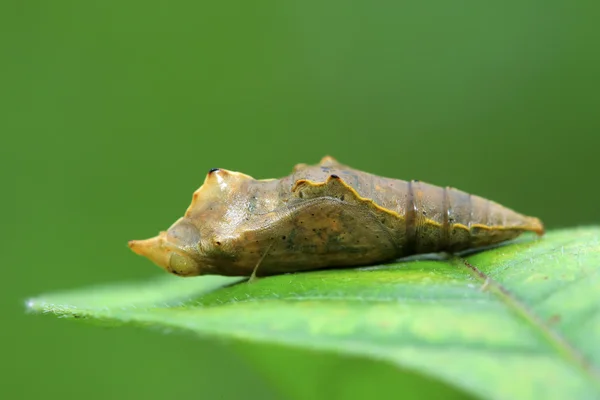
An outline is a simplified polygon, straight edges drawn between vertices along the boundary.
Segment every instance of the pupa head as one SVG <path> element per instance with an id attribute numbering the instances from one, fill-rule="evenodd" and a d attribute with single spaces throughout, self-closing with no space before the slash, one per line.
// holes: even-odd
<path id="1" fill-rule="evenodd" d="M 160 232 L 159 236 L 144 240 L 133 240 L 128 243 L 129 247 L 137 254 L 147 257 L 157 265 L 169 272 L 179 276 L 194 276 L 202 274 L 202 268 L 199 248 L 200 234 L 197 228 L 190 222 L 182 218 L 176 222 L 166 231 Z"/>

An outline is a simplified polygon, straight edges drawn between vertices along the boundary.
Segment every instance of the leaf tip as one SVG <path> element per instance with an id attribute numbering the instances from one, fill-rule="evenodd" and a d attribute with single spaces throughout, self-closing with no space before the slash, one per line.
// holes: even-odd
<path id="1" fill-rule="evenodd" d="M 32 298 L 28 298 L 30 299 L 25 300 L 25 307 L 26 311 L 33 312 L 31 311 L 36 311 L 37 307 L 37 304 L 36 299 Z"/>

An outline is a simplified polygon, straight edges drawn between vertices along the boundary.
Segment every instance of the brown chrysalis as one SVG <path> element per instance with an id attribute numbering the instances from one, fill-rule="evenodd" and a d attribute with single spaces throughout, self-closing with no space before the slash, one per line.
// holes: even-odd
<path id="1" fill-rule="evenodd" d="M 448 187 L 439 187 L 417 181 L 405 181 L 381 177 L 350 168 L 326 156 L 316 166 L 296 165 L 291 175 L 278 180 L 257 180 L 245 174 L 219 169 L 210 170 L 203 185 L 194 193 L 192 202 L 185 214 L 166 231 L 151 239 L 128 242 L 133 251 L 148 258 L 169 272 L 182 276 L 212 274 L 249 277 L 259 262 L 258 275 L 269 275 L 331 267 L 350 267 L 386 262 L 409 255 L 439 252 L 453 253 L 487 246 L 515 238 L 525 231 L 532 231 L 542 236 L 545 230 L 539 219 L 522 215 L 489 200 Z"/>

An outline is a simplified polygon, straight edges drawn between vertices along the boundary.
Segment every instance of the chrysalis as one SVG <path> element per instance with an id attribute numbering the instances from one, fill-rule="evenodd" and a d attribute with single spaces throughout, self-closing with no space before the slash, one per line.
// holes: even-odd
<path id="1" fill-rule="evenodd" d="M 182 276 L 213 274 L 233 276 L 250 276 L 260 259 L 259 276 L 334 267 L 348 267 L 380 263 L 415 254 L 442 252 L 456 253 L 464 250 L 480 248 L 515 238 L 525 231 L 531 231 L 543 236 L 544 228 L 539 219 L 523 215 L 489 200 L 448 187 L 440 187 L 417 181 L 405 181 L 381 177 L 345 166 L 330 157 L 324 157 L 318 165 L 297 164 L 290 176 L 277 180 L 257 180 L 245 174 L 219 169 L 210 170 L 203 185 L 194 193 L 192 202 L 185 214 L 166 231 L 151 239 L 128 242 L 133 251 L 148 258 L 169 272 Z"/>

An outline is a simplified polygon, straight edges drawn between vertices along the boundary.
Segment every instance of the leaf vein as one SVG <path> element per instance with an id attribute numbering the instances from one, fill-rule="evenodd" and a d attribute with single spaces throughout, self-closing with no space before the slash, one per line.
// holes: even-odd
<path id="1" fill-rule="evenodd" d="M 522 302 L 500 283 L 489 276 L 466 260 L 461 258 L 462 264 L 476 277 L 482 281 L 483 287 L 487 287 L 502 301 L 518 315 L 525 320 L 542 335 L 552 348 L 554 348 L 563 358 L 583 372 L 592 382 L 596 387 L 600 389 L 600 371 L 562 336 L 560 333 L 553 329 L 547 324 L 526 305 Z"/>

